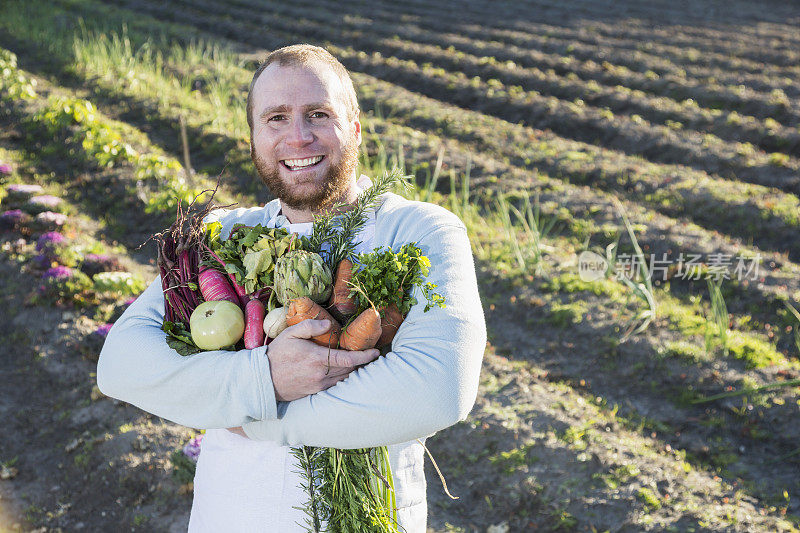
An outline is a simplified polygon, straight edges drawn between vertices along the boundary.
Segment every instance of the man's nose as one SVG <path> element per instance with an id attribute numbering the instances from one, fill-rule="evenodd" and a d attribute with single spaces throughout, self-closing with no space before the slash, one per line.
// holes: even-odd
<path id="1" fill-rule="evenodd" d="M 286 142 L 289 146 L 296 147 L 303 147 L 313 142 L 314 137 L 309 124 L 307 122 L 304 117 L 293 119 L 287 137 Z"/>

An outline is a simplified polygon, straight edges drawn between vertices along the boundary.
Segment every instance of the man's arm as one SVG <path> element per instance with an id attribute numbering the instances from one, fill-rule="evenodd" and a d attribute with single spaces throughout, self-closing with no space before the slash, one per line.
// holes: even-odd
<path id="1" fill-rule="evenodd" d="M 100 391 L 107 395 L 130 403 L 146 411 L 186 426 L 205 429 L 237 426 L 250 421 L 276 418 L 276 401 L 265 347 L 234 352 L 226 351 L 208 351 L 185 357 L 178 354 L 166 344 L 166 334 L 161 330 L 164 314 L 164 304 L 160 278 L 156 278 L 112 327 L 101 351 L 97 369 L 97 380 Z"/>
<path id="2" fill-rule="evenodd" d="M 156 278 L 144 293 L 130 306 L 112 328 L 101 352 L 97 372 L 98 387 L 104 394 L 123 400 L 151 413 L 186 426 L 205 429 L 238 426 L 249 421 L 275 418 L 277 413 L 276 400 L 299 398 L 327 388 L 342 380 L 357 366 L 374 360 L 378 350 L 354 351 L 328 350 L 307 339 L 330 329 L 322 321 L 308 320 L 287 329 L 267 347 L 237 351 L 209 351 L 183 357 L 166 345 L 166 335 L 162 330 L 164 307 L 160 278 Z"/>
<path id="3" fill-rule="evenodd" d="M 391 352 L 351 374 L 348 378 L 330 389 L 294 401 L 278 403 L 278 419 L 253 422 L 243 425 L 244 432 L 252 439 L 273 441 L 290 446 L 306 445 L 345 448 L 369 447 L 403 442 L 432 434 L 465 418 L 473 406 L 477 393 L 479 373 L 486 340 L 486 331 L 469 241 L 463 225 L 446 224 L 433 228 L 417 243 L 433 264 L 427 281 L 438 284 L 436 291 L 444 296 L 446 308 L 435 308 L 424 314 L 425 300 L 419 290 L 414 291 L 419 303 L 413 307 L 398 331 Z"/>

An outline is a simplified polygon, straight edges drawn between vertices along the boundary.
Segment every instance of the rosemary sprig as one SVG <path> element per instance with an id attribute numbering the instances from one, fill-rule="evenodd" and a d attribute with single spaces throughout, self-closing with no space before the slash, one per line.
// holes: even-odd
<path id="1" fill-rule="evenodd" d="M 330 267 L 334 270 L 341 260 L 345 258 L 353 258 L 355 254 L 355 248 L 361 243 L 353 240 L 366 223 L 368 213 L 378 206 L 379 197 L 398 185 L 405 189 L 411 188 L 410 184 L 399 169 L 394 168 L 375 178 L 374 184 L 359 195 L 350 209 L 341 214 L 336 214 L 339 208 L 344 207 L 340 203 L 332 209 L 315 217 L 312 234 L 308 241 L 311 251 L 323 250 L 327 244 L 327 252 L 323 256 Z"/>
<path id="2" fill-rule="evenodd" d="M 321 463 L 327 451 L 326 449 L 306 446 L 296 448 L 292 448 L 291 453 L 295 458 L 299 466 L 299 473 L 303 479 L 300 486 L 309 496 L 309 501 L 298 507 L 307 515 L 305 525 L 309 533 L 321 533 L 323 517 L 329 515 L 326 504 L 322 499 L 317 486 L 320 482 Z"/>

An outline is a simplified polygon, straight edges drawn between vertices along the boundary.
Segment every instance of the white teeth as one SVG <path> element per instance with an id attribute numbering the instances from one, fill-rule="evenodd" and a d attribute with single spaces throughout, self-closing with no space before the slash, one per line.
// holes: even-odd
<path id="1" fill-rule="evenodd" d="M 305 167 L 315 164 L 322 160 L 323 156 L 316 156 L 310 158 L 302 159 L 288 160 L 284 160 L 284 163 L 289 167 L 293 169 Z"/>

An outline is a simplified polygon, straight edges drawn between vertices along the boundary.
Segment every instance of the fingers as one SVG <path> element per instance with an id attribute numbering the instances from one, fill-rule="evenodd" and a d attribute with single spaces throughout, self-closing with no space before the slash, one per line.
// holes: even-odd
<path id="1" fill-rule="evenodd" d="M 308 319 L 289 327 L 285 330 L 290 338 L 309 339 L 315 336 L 321 335 L 330 330 L 331 324 L 329 320 L 320 320 Z"/>
<path id="2" fill-rule="evenodd" d="M 380 352 L 376 349 L 372 349 L 361 351 L 355 351 L 331 349 L 329 354 L 327 350 L 322 354 L 330 364 L 331 367 L 347 367 L 351 368 L 371 362 L 379 356 Z"/>
<path id="3" fill-rule="evenodd" d="M 348 377 L 349 373 L 343 375 L 331 378 L 330 378 L 325 382 L 323 386 L 323 390 L 325 390 L 331 387 L 344 380 Z"/>

